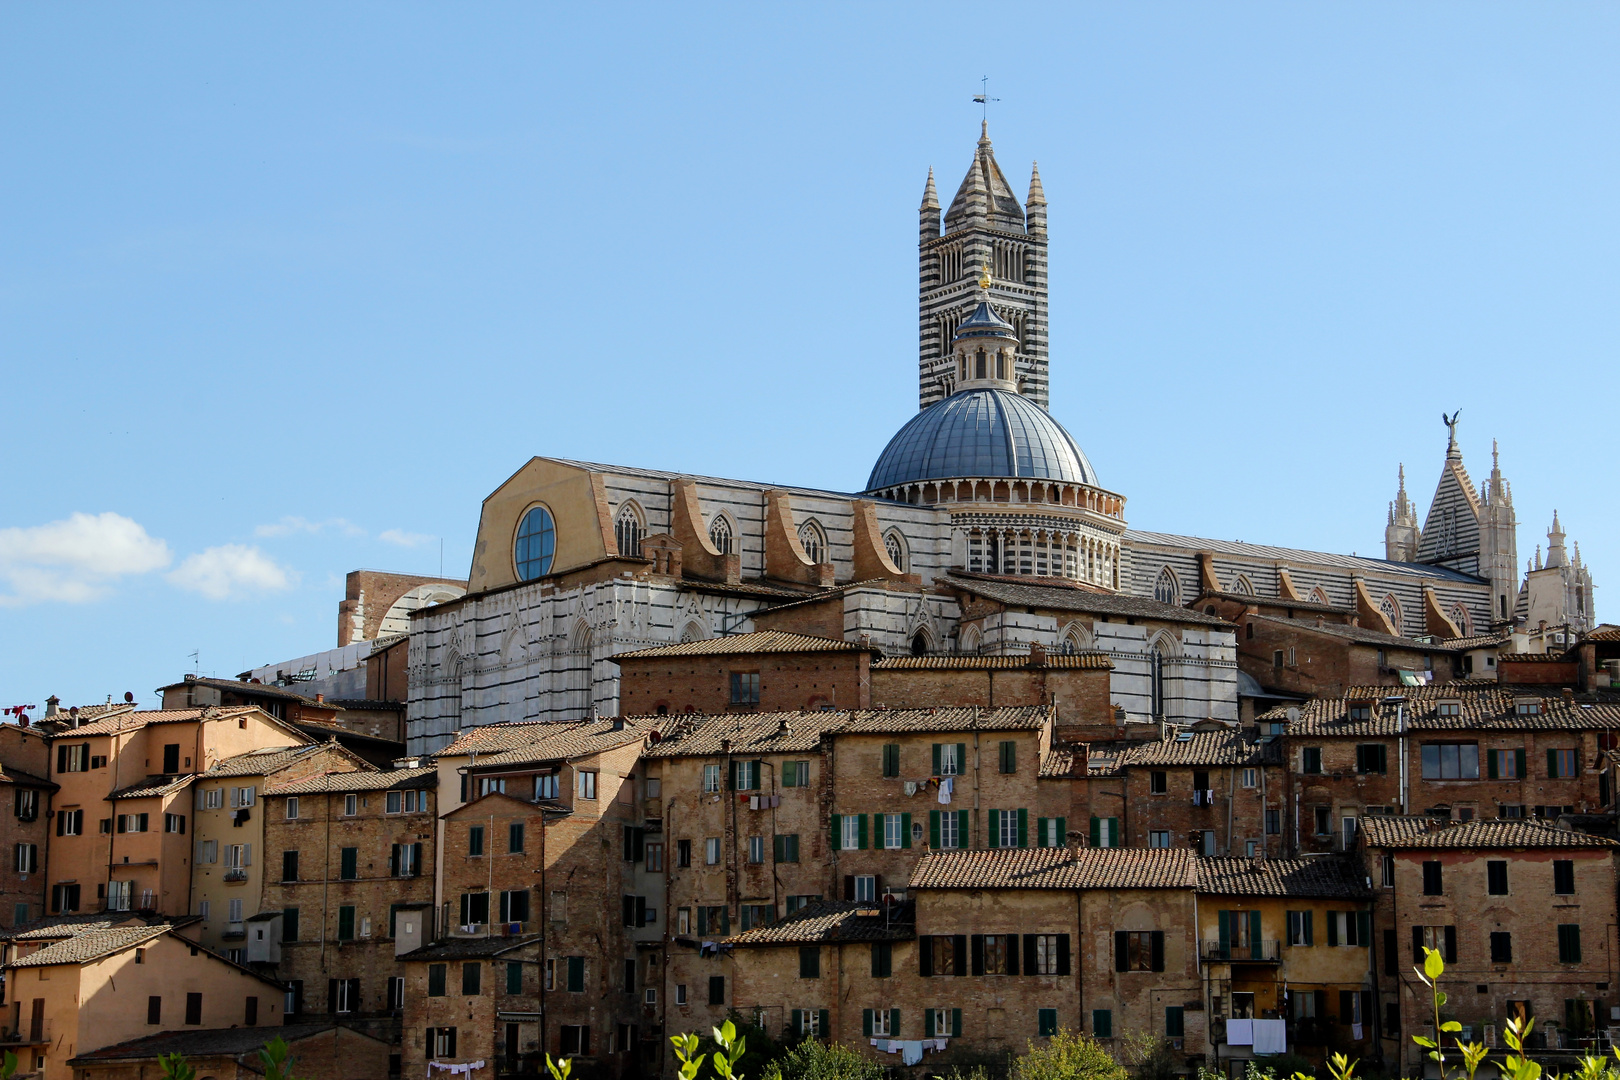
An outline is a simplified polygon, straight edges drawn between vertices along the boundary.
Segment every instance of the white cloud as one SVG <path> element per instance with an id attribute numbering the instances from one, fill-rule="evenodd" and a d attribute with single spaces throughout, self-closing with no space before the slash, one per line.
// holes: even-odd
<path id="1" fill-rule="evenodd" d="M 342 518 L 333 518 L 322 521 L 311 521 L 299 516 L 284 516 L 276 523 L 259 525 L 255 529 L 255 535 L 262 538 L 281 537 L 300 533 L 317 534 L 329 529 L 339 532 L 346 536 L 361 536 L 365 534 L 365 530 Z"/>
<path id="2" fill-rule="evenodd" d="M 414 547 L 433 542 L 439 538 L 430 535 L 404 532 L 398 529 L 388 529 L 379 534 L 378 539 L 388 543 L 404 547 Z"/>
<path id="3" fill-rule="evenodd" d="M 82 603 L 101 597 L 113 581 L 123 576 L 143 574 L 163 568 L 172 560 L 166 542 L 150 536 L 140 524 L 114 512 L 94 515 L 78 512 L 65 519 L 38 526 L 0 529 L 0 578 L 8 587 L 8 594 L 0 594 L 0 606 L 15 606 L 44 601 Z"/>
<path id="4" fill-rule="evenodd" d="M 173 571 L 166 576 L 169 582 L 179 588 L 198 593 L 209 599 L 222 600 L 253 592 L 274 591 L 288 588 L 292 582 L 292 573 L 263 554 L 258 548 L 237 544 L 228 544 L 210 548 L 189 556 Z"/>

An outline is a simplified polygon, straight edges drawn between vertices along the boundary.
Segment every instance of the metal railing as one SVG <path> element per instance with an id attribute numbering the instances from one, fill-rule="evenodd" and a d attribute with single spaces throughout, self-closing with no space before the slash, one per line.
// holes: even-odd
<path id="1" fill-rule="evenodd" d="M 1245 943 L 1222 942 L 1218 940 L 1205 940 L 1200 943 L 1200 955 L 1202 959 L 1222 961 L 1280 961 L 1280 942 L 1276 940 L 1263 940 Z"/>

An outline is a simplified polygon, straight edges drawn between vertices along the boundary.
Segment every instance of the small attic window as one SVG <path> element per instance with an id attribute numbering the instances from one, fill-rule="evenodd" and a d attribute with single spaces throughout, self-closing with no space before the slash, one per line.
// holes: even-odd
<path id="1" fill-rule="evenodd" d="M 1347 717 L 1353 720 L 1368 720 L 1372 718 L 1372 702 L 1364 699 L 1353 699 L 1348 702 Z"/>
<path id="2" fill-rule="evenodd" d="M 1520 698 L 1514 700 L 1514 711 L 1517 716 L 1539 716 L 1542 712 L 1542 701 L 1538 698 Z"/>
<path id="3" fill-rule="evenodd" d="M 1455 718 L 1461 716 L 1462 711 L 1460 699 L 1443 699 L 1437 703 L 1436 712 L 1437 717 L 1448 717 Z"/>

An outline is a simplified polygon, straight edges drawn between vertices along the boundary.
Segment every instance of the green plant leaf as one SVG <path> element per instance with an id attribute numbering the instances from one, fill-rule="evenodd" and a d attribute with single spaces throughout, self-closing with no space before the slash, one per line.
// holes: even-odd
<path id="1" fill-rule="evenodd" d="M 1436 950 L 1425 948 L 1424 973 L 1430 981 L 1438 980 L 1444 971 L 1444 963 L 1440 953 Z"/>

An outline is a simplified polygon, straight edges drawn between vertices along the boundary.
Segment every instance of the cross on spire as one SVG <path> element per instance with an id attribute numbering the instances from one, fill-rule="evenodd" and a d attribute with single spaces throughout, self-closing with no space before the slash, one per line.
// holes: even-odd
<path id="1" fill-rule="evenodd" d="M 988 76 L 981 77 L 981 93 L 973 97 L 973 102 L 981 104 L 982 110 L 981 122 L 987 126 L 987 118 L 988 102 L 999 102 L 999 98 L 988 96 L 987 90 Z"/>

